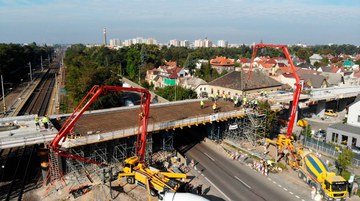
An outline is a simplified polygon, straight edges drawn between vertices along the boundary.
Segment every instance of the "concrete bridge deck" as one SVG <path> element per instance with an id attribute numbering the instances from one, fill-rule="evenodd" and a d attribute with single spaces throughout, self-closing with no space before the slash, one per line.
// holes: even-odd
<path id="1" fill-rule="evenodd" d="M 138 127 L 138 117 L 139 111 L 138 106 L 132 106 L 85 112 L 76 124 L 74 131 L 79 134 L 72 139 L 68 138 L 61 146 L 67 148 L 116 139 L 136 135 Z M 148 127 L 148 132 L 180 128 L 187 126 L 209 123 L 213 121 L 222 121 L 233 118 L 245 116 L 245 111 L 241 108 L 234 108 L 233 103 L 221 100 L 217 102 L 219 112 L 213 114 L 212 105 L 212 101 L 205 101 L 205 107 L 201 110 L 199 100 L 188 100 L 168 103 L 151 104 L 150 115 Z M 34 115 L 26 116 L 14 118 L 21 127 L 17 129 L 0 132 L 0 149 L 8 148 L 39 143 L 43 143 L 50 142 L 57 132 L 56 129 L 50 130 L 36 130 L 34 121 Z M 54 122 L 59 117 L 65 120 L 70 114 L 65 115 L 56 115 L 49 118 Z M 13 120 L 8 117 L 7 122 Z"/>

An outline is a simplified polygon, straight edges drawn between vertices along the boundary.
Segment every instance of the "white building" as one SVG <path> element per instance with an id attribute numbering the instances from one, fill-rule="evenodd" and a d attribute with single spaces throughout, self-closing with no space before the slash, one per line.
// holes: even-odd
<path id="1" fill-rule="evenodd" d="M 224 40 L 218 40 L 217 45 L 219 47 L 228 47 L 228 42 Z"/>
<path id="2" fill-rule="evenodd" d="M 207 47 L 212 47 L 213 45 L 211 40 L 208 40 L 207 38 L 205 39 L 199 39 L 194 41 L 194 48 Z"/>
<path id="3" fill-rule="evenodd" d="M 183 47 L 189 47 L 190 46 L 190 42 L 187 40 L 182 40 L 184 41 L 180 41 L 180 46 Z"/>
<path id="4" fill-rule="evenodd" d="M 110 43 L 109 43 L 111 47 L 114 47 L 121 46 L 121 41 L 118 39 L 110 39 Z"/>
<path id="5" fill-rule="evenodd" d="M 194 43 L 194 48 L 197 48 L 204 47 L 204 43 L 202 39 L 197 39 L 199 40 L 195 40 Z"/>
<path id="6" fill-rule="evenodd" d="M 180 41 L 179 41 L 175 39 L 169 41 L 169 46 L 179 47 L 180 45 Z"/>
<path id="7" fill-rule="evenodd" d="M 348 107 L 347 122 L 346 124 L 340 123 L 330 125 L 327 129 L 327 132 L 326 141 L 335 143 L 350 147 L 360 147 L 360 95 L 358 95 L 354 102 Z"/>
<path id="8" fill-rule="evenodd" d="M 129 46 L 135 44 L 155 44 L 156 46 L 157 42 L 156 39 L 152 38 L 149 38 L 145 39 L 142 37 L 136 37 L 138 38 L 129 39 L 124 41 L 123 45 L 125 46 Z"/>

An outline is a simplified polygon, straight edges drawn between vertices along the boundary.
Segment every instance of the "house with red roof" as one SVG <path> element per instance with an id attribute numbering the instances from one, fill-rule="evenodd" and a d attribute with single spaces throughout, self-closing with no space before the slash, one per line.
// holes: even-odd
<path id="1" fill-rule="evenodd" d="M 161 66 L 147 71 L 145 79 L 149 84 L 150 85 L 154 85 L 154 88 L 162 88 L 166 86 L 173 86 L 178 84 L 179 78 L 184 77 L 185 77 L 185 72 L 183 68 L 176 66 L 176 62 L 168 62 L 166 63 L 170 65 Z"/>
<path id="2" fill-rule="evenodd" d="M 210 60 L 210 64 L 212 68 L 217 70 L 217 72 L 221 74 L 222 72 L 226 70 L 227 71 L 234 71 L 234 61 L 233 59 L 229 59 L 225 57 L 220 56 Z"/>

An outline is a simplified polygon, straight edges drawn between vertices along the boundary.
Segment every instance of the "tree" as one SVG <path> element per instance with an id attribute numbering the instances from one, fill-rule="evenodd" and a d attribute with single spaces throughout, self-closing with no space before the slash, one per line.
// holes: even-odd
<path id="1" fill-rule="evenodd" d="M 268 101 L 260 101 L 258 104 L 258 108 L 261 112 L 266 114 L 266 125 L 265 132 L 266 137 L 271 137 L 273 133 L 275 133 L 276 118 L 276 112 L 272 111 L 271 108 L 270 103 L 269 105 Z"/>
<path id="2" fill-rule="evenodd" d="M 352 163 L 352 159 L 354 156 L 354 154 L 351 149 L 346 148 L 340 153 L 339 154 L 337 160 L 338 165 L 338 169 L 340 173 L 341 174 L 343 170 L 346 170 L 348 166 L 350 166 Z"/>
<path id="3" fill-rule="evenodd" d="M 197 95 L 195 91 L 190 89 L 186 89 L 180 86 L 166 86 L 168 87 L 160 88 L 159 89 L 155 91 L 157 92 L 155 93 L 162 97 L 163 97 L 168 100 L 172 101 L 179 100 L 192 99 L 197 98 Z"/>
<path id="4" fill-rule="evenodd" d="M 192 58 L 191 54 L 189 54 L 186 59 L 183 66 L 184 68 L 189 70 L 190 74 L 193 75 L 195 67 L 196 67 L 196 63 L 195 59 Z"/>

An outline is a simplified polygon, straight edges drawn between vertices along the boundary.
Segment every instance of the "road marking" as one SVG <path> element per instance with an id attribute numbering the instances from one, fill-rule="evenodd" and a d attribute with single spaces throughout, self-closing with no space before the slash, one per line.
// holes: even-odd
<path id="1" fill-rule="evenodd" d="M 206 153 L 204 153 L 205 155 L 213 161 L 215 161 L 213 158 Z"/>
<path id="2" fill-rule="evenodd" d="M 222 192 L 219 188 L 206 177 L 204 177 L 207 181 L 219 191 L 227 200 L 231 201 L 231 199 L 227 196 L 226 195 L 226 194 Z"/>
<path id="3" fill-rule="evenodd" d="M 288 191 L 288 189 L 284 188 L 285 191 Z"/>
<path id="4" fill-rule="evenodd" d="M 292 192 L 288 192 L 292 195 L 294 194 Z"/>
<path id="5" fill-rule="evenodd" d="M 303 198 L 302 201 L 305 201 Z"/>
<path id="6" fill-rule="evenodd" d="M 300 199 L 300 198 L 297 194 L 295 197 L 299 199 Z"/>
<path id="7" fill-rule="evenodd" d="M 267 179 L 271 181 L 272 179 L 268 177 Z"/>
<path id="8" fill-rule="evenodd" d="M 277 182 L 273 181 L 274 184 L 277 184 L 275 183 Z"/>
<path id="9" fill-rule="evenodd" d="M 279 184 L 278 186 L 281 188 L 282 186 Z"/>
<path id="10" fill-rule="evenodd" d="M 252 188 L 247 184 L 241 180 L 241 179 L 236 176 L 233 176 L 244 185 L 250 189 Z"/>

